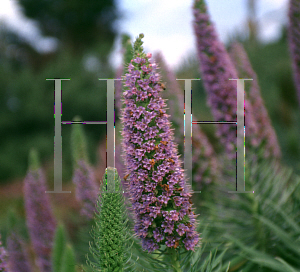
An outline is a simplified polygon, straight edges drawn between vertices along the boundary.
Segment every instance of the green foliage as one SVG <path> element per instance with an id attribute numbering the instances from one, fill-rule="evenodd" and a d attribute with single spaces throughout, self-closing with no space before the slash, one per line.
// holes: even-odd
<path id="1" fill-rule="evenodd" d="M 237 271 L 242 268 L 246 271 L 246 267 L 251 267 L 250 271 L 274 271 L 276 266 L 278 271 L 287 271 L 285 265 L 300 269 L 300 243 L 299 239 L 300 229 L 300 177 L 294 174 L 292 169 L 283 166 L 275 161 L 262 161 L 258 164 L 248 156 L 246 156 L 246 174 L 245 179 L 246 187 L 246 191 L 254 190 L 254 194 L 250 193 L 244 194 L 229 194 L 224 190 L 219 190 L 218 197 L 214 201 L 217 203 L 205 203 L 211 215 L 206 219 L 210 226 L 211 238 L 218 242 L 226 242 L 226 246 L 230 248 L 225 256 L 225 260 L 233 260 L 237 252 L 241 259 L 232 266 L 237 268 L 229 271 Z M 274 260 L 275 256 L 283 260 L 287 263 L 280 263 L 279 259 Z"/>
<path id="2" fill-rule="evenodd" d="M 66 235 L 64 226 L 61 224 L 57 227 L 54 239 L 53 249 L 52 256 L 52 260 L 53 270 L 58 272 L 61 271 L 62 271 L 63 257 L 65 255 L 66 239 Z"/>
<path id="3" fill-rule="evenodd" d="M 109 167 L 106 171 L 103 177 L 103 184 L 98 198 L 97 209 L 98 212 L 95 216 L 95 226 L 93 226 L 91 233 L 93 240 L 90 244 L 90 252 L 95 260 L 91 262 L 87 254 L 87 261 L 90 267 L 95 271 L 104 271 L 108 272 L 113 271 L 124 271 L 126 264 L 129 260 L 127 253 L 128 253 L 127 243 L 130 237 L 128 231 L 124 199 L 121 182 L 116 169 L 111 168 Z M 106 174 L 107 172 L 107 186 L 106 183 Z"/>
<path id="4" fill-rule="evenodd" d="M 65 248 L 62 260 L 61 271 L 62 272 L 74 272 L 76 271 L 75 266 L 75 254 L 73 249 L 71 245 L 69 244 L 67 244 Z"/>
<path id="5" fill-rule="evenodd" d="M 33 148 L 38 149 L 42 165 L 48 161 L 53 168 L 54 129 L 53 106 L 54 85 L 53 81 L 46 81 L 45 78 L 71 78 L 71 80 L 62 82 L 63 121 L 71 120 L 74 116 L 79 115 L 85 120 L 106 121 L 106 82 L 100 82 L 95 74 L 85 70 L 82 66 L 82 57 L 74 57 L 67 50 L 63 50 L 44 68 L 35 73 L 28 64 L 24 70 L 16 71 L 11 65 L 11 61 L 3 61 L 0 65 L 0 78 L 3 90 L 0 94 L 0 104 L 1 108 L 0 117 L 0 147 L 1 151 L 0 160 L 0 182 L 9 181 L 14 178 L 25 176 L 27 169 L 28 152 Z M 71 125 L 62 125 L 63 175 L 63 183 L 72 178 L 72 164 L 70 144 L 70 137 Z M 93 164 L 96 160 L 96 146 L 105 133 L 105 125 L 88 126 L 84 124 L 89 145 L 87 152 Z M 103 66 L 98 72 L 104 78 L 113 77 L 113 73 L 107 66 Z M 53 169 L 49 169 L 50 173 L 53 173 Z"/>

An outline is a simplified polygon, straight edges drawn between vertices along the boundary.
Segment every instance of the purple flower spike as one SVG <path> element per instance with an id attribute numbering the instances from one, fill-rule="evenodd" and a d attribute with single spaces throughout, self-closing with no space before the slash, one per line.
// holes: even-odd
<path id="1" fill-rule="evenodd" d="M 25 178 L 24 183 L 24 195 L 25 201 L 26 221 L 33 248 L 35 252 L 37 264 L 41 272 L 51 272 L 52 270 L 51 256 L 53 240 L 55 231 L 56 223 L 50 204 L 49 194 L 45 194 L 46 188 L 46 182 L 44 174 L 40 167 L 34 166 L 33 162 L 37 160 L 37 155 L 35 152 L 31 152 L 31 158 L 32 162 Z"/>
<path id="2" fill-rule="evenodd" d="M 10 272 L 30 272 L 33 270 L 32 269 L 29 262 L 29 258 L 27 253 L 24 249 L 24 245 L 20 238 L 17 234 L 13 233 L 12 233 L 10 237 L 8 239 L 8 247 L 9 257 L 8 261 L 9 269 Z"/>
<path id="3" fill-rule="evenodd" d="M 188 250 L 193 250 L 200 240 L 199 235 L 195 230 L 196 226 L 195 221 L 196 216 L 192 210 L 190 187 L 186 184 L 178 154 L 177 147 L 174 143 L 174 136 L 165 110 L 166 104 L 160 93 L 163 89 L 159 81 L 160 77 L 155 64 L 151 58 L 151 54 L 146 55 L 143 51 L 141 38 L 144 36 L 141 34 L 134 44 L 134 59 L 131 63 L 135 67 L 127 70 L 124 96 L 125 107 L 122 111 L 123 137 L 122 148 L 127 170 L 125 177 L 135 215 L 135 232 L 142 240 L 142 247 L 150 252 L 157 249 L 162 245 L 175 248 L 184 247 Z M 135 71 L 141 71 L 141 82 L 135 82 L 133 79 Z M 141 100 L 139 95 L 146 90 L 147 99 Z M 181 236 L 176 230 L 181 223 L 186 227 L 181 229 Z M 140 117 L 132 122 L 131 118 L 136 115 Z M 138 113 L 142 107 L 142 114 Z M 147 124 L 146 128 L 140 124 Z M 136 140 L 138 136 L 140 141 Z"/>
<path id="4" fill-rule="evenodd" d="M 208 184 L 218 179 L 219 173 L 219 168 L 213 148 L 207 137 L 202 131 L 199 125 L 193 125 L 192 132 L 192 139 L 193 153 L 192 157 L 193 169 L 193 181 L 201 188 L 203 184 Z M 162 93 L 163 98 L 168 100 L 169 104 L 168 112 L 175 129 L 175 140 L 179 145 L 179 153 L 183 155 L 184 148 L 183 144 L 184 134 L 184 121 L 183 117 L 184 109 L 184 97 L 183 92 L 180 88 L 175 75 L 163 58 L 162 54 L 158 53 L 155 58 L 160 68 L 161 68 L 162 76 L 166 82 L 167 91 Z M 164 125 L 163 121 L 159 120 L 157 125 Z"/>
<path id="5" fill-rule="evenodd" d="M 295 85 L 298 94 L 299 106 L 300 104 L 300 20 L 299 16 L 300 10 L 300 4 L 298 0 L 290 0 L 289 3 L 289 30 L 288 28 L 290 49 L 292 59 Z"/>
<path id="6" fill-rule="evenodd" d="M 275 131 L 273 127 L 260 92 L 260 90 L 256 73 L 254 72 L 252 68 L 246 52 L 242 45 L 238 43 L 233 43 L 230 50 L 230 55 L 233 62 L 239 73 L 239 77 L 244 78 L 252 78 L 253 80 L 246 83 L 245 86 L 246 93 L 248 97 L 251 104 L 253 115 L 254 120 L 252 122 L 255 122 L 256 132 L 249 137 L 247 137 L 247 128 L 249 123 L 251 129 L 251 126 L 251 120 L 247 119 L 247 111 L 246 114 L 246 146 L 247 144 L 247 138 L 250 138 L 251 144 L 253 146 L 257 146 L 264 145 L 264 154 L 263 154 L 265 158 L 279 158 L 281 154 L 280 148 Z"/>
<path id="7" fill-rule="evenodd" d="M 80 213 L 87 218 L 92 219 L 96 210 L 97 197 L 99 189 L 96 182 L 93 170 L 86 161 L 80 159 L 77 163 L 78 167 L 75 170 L 73 178 L 73 181 L 76 186 L 75 195 L 78 202 L 82 204 L 82 207 Z"/>
<path id="8" fill-rule="evenodd" d="M 8 255 L 7 252 L 3 246 L 2 247 L 1 234 L 0 237 L 0 272 L 8 272 L 7 259 Z"/>
<path id="9" fill-rule="evenodd" d="M 215 121 L 236 121 L 237 97 L 237 88 L 236 81 L 230 80 L 228 79 L 237 79 L 237 73 L 228 55 L 224 46 L 219 40 L 215 28 L 211 22 L 206 10 L 206 5 L 204 0 L 195 0 L 194 5 L 194 30 L 196 35 L 198 56 L 201 65 L 200 66 L 204 86 L 208 95 L 208 103 L 212 110 Z M 217 134 L 226 151 L 229 158 L 235 159 L 236 125 L 225 124 L 227 125 L 219 125 L 218 128 Z"/>

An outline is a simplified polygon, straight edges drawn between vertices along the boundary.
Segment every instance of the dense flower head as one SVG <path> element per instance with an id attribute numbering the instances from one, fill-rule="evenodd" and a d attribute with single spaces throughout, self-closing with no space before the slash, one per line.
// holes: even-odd
<path id="1" fill-rule="evenodd" d="M 223 44 L 219 40 L 214 25 L 210 22 L 210 18 L 206 11 L 206 3 L 202 0 L 195 0 L 194 7 L 194 30 L 196 35 L 197 45 L 197 49 L 204 86 L 208 94 L 208 103 L 212 110 L 215 121 L 236 121 L 237 119 L 236 113 L 237 105 L 237 82 L 229 79 L 238 79 L 237 74 Z M 224 146 L 229 158 L 235 158 L 236 126 L 228 124 L 217 126 L 217 135 Z"/>
<path id="2" fill-rule="evenodd" d="M 289 34 L 289 42 L 292 59 L 294 76 L 295 85 L 298 93 L 298 98 L 299 104 L 300 106 L 300 16 L 299 18 L 300 10 L 300 2 L 297 0 L 290 0 L 289 3 L 289 26 L 288 30 Z"/>
<path id="3" fill-rule="evenodd" d="M 1 234 L 0 236 L 0 272 L 8 272 L 7 263 L 7 259 L 8 255 L 7 252 L 3 246 L 2 247 Z"/>
<path id="4" fill-rule="evenodd" d="M 128 72 L 125 77 L 125 90 L 123 94 L 125 106 L 122 112 L 123 133 L 123 143 L 122 143 L 127 170 L 125 178 L 136 217 L 135 231 L 142 240 L 143 248 L 149 251 L 158 250 L 161 244 L 176 248 L 183 246 L 188 250 L 193 250 L 199 241 L 199 236 L 195 230 L 196 226 L 195 221 L 196 216 L 192 210 L 190 187 L 186 183 L 177 151 L 177 146 L 174 142 L 174 135 L 165 109 L 167 105 L 160 95 L 161 90 L 160 75 L 157 70 L 157 66 L 151 58 L 151 54 L 146 55 L 143 51 L 141 38 L 141 34 L 134 44 L 134 57 L 128 67 Z M 180 224 L 184 224 L 187 228 L 181 228 L 178 234 L 177 229 Z"/>
<path id="5" fill-rule="evenodd" d="M 257 76 L 252 67 L 247 55 L 246 51 L 240 43 L 235 42 L 231 46 L 230 51 L 230 55 L 233 62 L 241 78 L 251 78 L 254 80 L 246 82 L 245 87 L 246 93 L 252 108 L 252 114 L 246 114 L 246 145 L 248 137 L 247 136 L 247 126 L 249 123 L 249 116 L 253 115 L 254 120 L 251 121 L 255 123 L 255 131 L 250 138 L 252 146 L 264 146 L 264 157 L 268 158 L 272 157 L 279 158 L 281 153 L 279 145 L 275 131 L 272 125 L 266 108 L 262 99 L 258 82 Z"/>

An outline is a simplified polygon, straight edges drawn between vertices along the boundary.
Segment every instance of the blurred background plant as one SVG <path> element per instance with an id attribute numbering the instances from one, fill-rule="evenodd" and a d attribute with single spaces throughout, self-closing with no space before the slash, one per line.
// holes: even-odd
<path id="1" fill-rule="evenodd" d="M 4 247 L 24 259 L 29 259 L 28 267 L 32 266 L 32 271 L 39 271 L 34 261 L 35 254 L 26 225 L 26 216 L 22 188 L 24 178 L 28 169 L 28 155 L 31 148 L 38 150 L 45 173 L 48 188 L 53 189 L 53 103 L 54 86 L 45 78 L 71 78 L 71 81 L 62 83 L 63 120 L 67 121 L 80 114 L 82 120 L 102 121 L 106 119 L 106 84 L 97 78 L 116 78 L 116 69 L 109 63 L 108 58 L 121 33 L 114 25 L 123 16 L 115 0 L 97 1 L 72 0 L 68 5 L 64 0 L 47 1 L 21 0 L 17 1 L 26 17 L 36 20 L 43 35 L 49 35 L 57 40 L 58 46 L 54 51 L 46 53 L 38 51 L 34 46 L 3 22 L 0 31 L 0 181 L 0 231 Z M 300 136 L 300 108 L 293 79 L 291 55 L 289 49 L 287 25 L 283 25 L 278 39 L 263 43 L 259 38 L 258 1 L 244 0 L 248 13 L 248 30 L 243 32 L 236 31 L 229 36 L 225 45 L 227 50 L 234 40 L 243 45 L 256 74 L 262 97 L 278 139 L 282 154 L 280 166 L 269 162 L 257 165 L 246 164 L 246 186 L 257 193 L 251 196 L 241 194 L 231 198 L 221 190 L 228 177 L 220 177 L 210 189 L 215 192 L 214 197 L 205 199 L 197 209 L 202 222 L 198 228 L 206 247 L 194 255 L 196 268 L 200 265 L 198 261 L 213 271 L 220 271 L 218 267 L 223 259 L 222 268 L 225 272 L 230 261 L 230 271 L 277 271 L 296 271 L 300 269 L 299 258 L 299 212 Z M 84 264 L 88 249 L 89 231 L 93 223 L 80 214 L 81 204 L 75 198 L 76 185 L 72 183 L 72 177 L 75 172 L 72 161 L 71 125 L 62 125 L 63 144 L 63 190 L 71 190 L 72 194 L 50 195 L 54 216 L 64 227 L 68 238 L 61 233 L 54 237 L 54 252 L 68 263 L 76 263 L 76 271 L 81 271 L 78 265 Z M 89 159 L 99 186 L 106 167 L 105 162 L 105 125 L 83 125 L 86 136 L 86 155 Z M 214 120 L 206 101 L 206 95 L 202 81 L 193 83 L 193 120 L 201 121 Z M 173 72 L 177 78 L 201 78 L 196 53 L 192 52 L 185 57 Z M 198 125 L 206 136 L 218 159 L 223 148 L 215 135 L 216 129 L 214 125 Z M 146 256 L 136 239 L 132 251 L 135 258 L 140 257 L 139 271 L 157 256 Z M 216 255 L 217 262 L 212 261 L 217 246 L 221 255 Z M 179 81 L 179 85 L 183 93 L 183 82 Z M 62 271 L 71 271 L 67 265 Z M 124 56 L 124 63 L 128 62 L 128 56 Z M 182 142 L 180 154 L 183 159 Z M 153 271 L 162 267 L 158 264 Z M 27 256 L 21 254 L 26 250 Z M 271 198 L 267 192 L 272 192 Z M 119 116 L 117 110 L 116 121 Z M 132 40 L 136 37 L 127 37 Z"/>

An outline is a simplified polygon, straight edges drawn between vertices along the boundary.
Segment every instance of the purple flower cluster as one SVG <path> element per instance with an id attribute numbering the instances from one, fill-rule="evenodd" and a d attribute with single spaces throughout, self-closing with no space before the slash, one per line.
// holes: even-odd
<path id="1" fill-rule="evenodd" d="M 199 185 L 207 184 L 217 179 L 218 173 L 218 163 L 212 146 L 206 136 L 201 130 L 199 125 L 193 125 L 192 130 L 192 139 L 193 153 L 192 157 L 193 167 L 193 182 L 195 182 Z M 184 105 L 184 97 L 179 85 L 173 72 L 168 66 L 163 58 L 162 54 L 159 53 L 154 57 L 161 70 L 162 77 L 166 83 L 167 89 L 171 91 L 162 92 L 162 97 L 167 100 L 168 100 L 169 112 L 172 123 L 175 128 L 175 141 L 178 142 L 182 155 L 184 150 L 182 144 L 184 141 L 184 121 L 183 117 Z"/>
<path id="2" fill-rule="evenodd" d="M 300 19 L 299 15 L 300 11 L 300 4 L 298 0 L 290 0 L 289 3 L 289 26 L 288 30 L 289 34 L 289 42 L 292 59 L 293 65 L 294 79 L 296 87 L 298 94 L 299 106 L 300 104 Z"/>
<path id="3" fill-rule="evenodd" d="M 7 259 L 8 255 L 7 252 L 3 246 L 2 247 L 1 234 L 0 236 L 0 272 L 8 272 L 7 263 Z"/>
<path id="4" fill-rule="evenodd" d="M 76 186 L 76 190 L 75 192 L 76 198 L 79 203 L 82 203 L 81 214 L 87 218 L 92 219 L 96 210 L 96 206 L 99 187 L 97 186 L 93 170 L 88 164 L 85 160 L 79 160 L 77 163 L 78 167 L 75 171 L 73 178 L 73 181 Z"/>
<path id="5" fill-rule="evenodd" d="M 215 121 L 235 121 L 237 118 L 236 114 L 237 104 L 237 82 L 229 79 L 238 79 L 237 74 L 223 44 L 219 40 L 214 25 L 210 22 L 210 18 L 206 11 L 206 6 L 203 0 L 195 0 L 193 12 L 194 12 L 194 30 L 196 35 L 198 56 L 200 63 L 200 68 L 202 75 L 204 86 L 208 94 L 208 103 L 212 110 Z M 236 129 L 235 125 L 226 124 L 217 126 L 217 135 L 224 146 L 229 158 L 235 158 Z"/>
<path id="6" fill-rule="evenodd" d="M 28 260 L 29 260 L 27 253 L 24 249 L 24 246 L 20 238 L 17 234 L 13 233 L 12 233 L 10 237 L 8 239 L 8 247 L 9 257 L 8 261 L 9 269 L 10 272 L 31 272 L 32 270 L 30 264 Z"/>
<path id="7" fill-rule="evenodd" d="M 231 45 L 230 54 L 232 60 L 236 67 L 240 77 L 245 78 L 252 78 L 253 80 L 246 83 L 245 88 L 252 108 L 252 112 L 249 116 L 253 115 L 254 120 L 251 122 L 255 122 L 256 132 L 255 130 L 256 137 L 250 137 L 251 143 L 254 146 L 264 145 L 264 157 L 267 158 L 279 158 L 281 153 L 276 134 L 273 128 L 261 95 L 260 90 L 258 83 L 257 75 L 252 68 L 246 52 L 242 45 L 237 42 Z M 247 122 L 247 113 L 246 114 L 246 142 L 247 140 L 247 124 L 250 122 Z"/>
<path id="8" fill-rule="evenodd" d="M 128 72 L 125 77 L 126 81 L 126 89 L 123 94 L 125 106 L 122 113 L 123 132 L 122 130 L 123 141 L 122 145 L 127 168 L 126 177 L 131 201 L 136 217 L 135 231 L 142 240 L 143 248 L 150 252 L 157 249 L 163 244 L 175 248 L 183 246 L 188 250 L 193 250 L 199 241 L 199 234 L 195 231 L 196 225 L 195 215 L 192 210 L 190 189 L 185 182 L 183 172 L 177 153 L 177 146 L 173 143 L 174 138 L 165 109 L 166 105 L 160 94 L 162 88 L 159 81 L 160 77 L 155 62 L 151 60 L 151 54 L 145 54 L 142 50 L 141 34 L 135 44 L 135 53 L 134 58 L 128 66 Z"/>
<path id="9" fill-rule="evenodd" d="M 51 272 L 52 270 L 51 256 L 53 240 L 55 231 L 56 224 L 50 204 L 49 194 L 45 194 L 46 188 L 46 183 L 43 171 L 40 169 L 32 169 L 28 171 L 24 181 L 24 195 L 25 201 L 26 221 L 34 251 L 35 251 L 37 264 L 41 272 Z"/>

